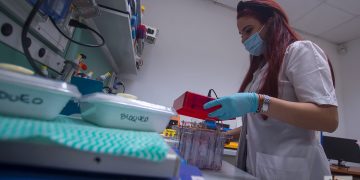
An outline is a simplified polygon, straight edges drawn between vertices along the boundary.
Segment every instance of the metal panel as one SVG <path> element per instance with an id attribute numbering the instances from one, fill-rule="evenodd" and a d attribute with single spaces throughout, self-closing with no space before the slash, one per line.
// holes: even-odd
<path id="1" fill-rule="evenodd" d="M 33 22 L 32 23 L 32 29 L 30 29 L 38 34 L 51 45 L 55 48 L 62 52 L 64 52 L 66 48 L 68 41 L 67 39 L 60 34 L 51 22 L 50 19 L 42 16 L 38 13 L 34 18 Z M 27 1 L 23 0 L 0 0 L 0 4 L 1 8 L 13 16 L 20 23 L 26 22 L 25 21 L 27 17 L 30 12 L 31 8 L 30 4 Z M 74 30 L 74 28 L 66 27 L 68 28 L 62 28 L 65 32 L 69 32 L 69 34 L 70 38 Z"/>
<path id="2" fill-rule="evenodd" d="M 35 38 L 30 34 L 28 34 L 28 36 L 31 40 L 31 45 L 29 48 L 30 53 L 33 58 L 34 59 L 45 65 L 58 72 L 61 72 L 63 68 L 64 64 L 64 59 L 60 56 L 47 47 L 47 46 Z M 2 33 L 0 35 L 0 41 L 19 51 L 23 53 L 23 50 L 21 40 L 21 35 L 22 27 L 17 24 L 11 19 L 1 12 L 0 13 L 0 26 L 3 27 L 5 23 L 7 23 L 11 25 L 12 29 L 12 31 L 10 35 L 6 36 Z M 38 55 L 41 48 L 44 53 L 43 56 Z"/>

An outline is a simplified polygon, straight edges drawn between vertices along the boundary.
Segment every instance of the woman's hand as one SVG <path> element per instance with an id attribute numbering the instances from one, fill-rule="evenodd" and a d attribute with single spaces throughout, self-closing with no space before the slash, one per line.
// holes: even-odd
<path id="1" fill-rule="evenodd" d="M 208 109 L 215 106 L 220 105 L 222 107 L 213 112 L 209 114 L 209 117 L 216 117 L 222 120 L 226 120 L 231 119 L 242 116 L 248 113 L 252 112 L 256 112 L 258 107 L 258 95 L 255 93 L 237 93 L 230 96 L 221 97 L 221 98 L 211 101 L 203 105 L 204 109 Z"/>

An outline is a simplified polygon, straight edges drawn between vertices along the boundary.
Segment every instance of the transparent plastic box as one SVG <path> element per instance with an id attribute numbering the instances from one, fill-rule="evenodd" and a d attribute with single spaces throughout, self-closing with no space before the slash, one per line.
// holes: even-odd
<path id="1" fill-rule="evenodd" d="M 207 129 L 197 128 L 181 127 L 177 129 L 178 135 L 179 144 L 178 149 L 182 157 L 190 164 L 196 166 L 201 169 L 220 170 L 222 166 L 222 161 L 224 145 L 226 138 L 225 134 L 219 131 Z"/>
<path id="2" fill-rule="evenodd" d="M 93 93 L 95 94 L 86 95 L 81 98 L 80 103 L 81 114 L 83 119 L 104 127 L 144 131 L 153 131 L 161 133 L 166 127 L 170 120 L 171 116 L 178 115 L 173 108 L 167 107 L 146 102 L 138 100 L 130 99 L 123 97 L 119 96 L 100 93 Z"/>
<path id="3" fill-rule="evenodd" d="M 67 103 L 72 98 L 80 98 L 81 95 L 76 86 L 71 85 L 64 82 L 47 79 L 40 77 L 18 73 L 6 70 L 0 69 L 0 114 L 12 116 L 35 118 L 50 120 L 58 116 Z"/>

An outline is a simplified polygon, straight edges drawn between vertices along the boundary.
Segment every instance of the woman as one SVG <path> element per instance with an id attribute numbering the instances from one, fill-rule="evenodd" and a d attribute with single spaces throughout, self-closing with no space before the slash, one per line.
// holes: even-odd
<path id="1" fill-rule="evenodd" d="M 224 120 L 243 116 L 243 122 L 238 153 L 238 167 L 261 179 L 308 179 L 319 180 L 330 174 L 329 164 L 323 150 L 316 137 L 316 131 L 332 132 L 336 130 L 338 123 L 337 103 L 334 86 L 333 75 L 331 65 L 322 49 L 310 41 L 301 41 L 295 32 L 289 25 L 287 16 L 279 4 L 272 0 L 253 0 L 239 3 L 237 7 L 237 26 L 244 45 L 250 54 L 250 66 L 238 93 L 209 102 L 203 106 L 206 109 L 219 105 L 223 106 L 208 116 L 217 117 Z M 240 133 L 239 128 L 232 131 Z"/>

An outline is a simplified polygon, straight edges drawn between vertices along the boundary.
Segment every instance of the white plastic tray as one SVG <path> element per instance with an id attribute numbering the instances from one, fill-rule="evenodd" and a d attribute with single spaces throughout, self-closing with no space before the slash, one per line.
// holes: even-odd
<path id="1" fill-rule="evenodd" d="M 125 98 L 120 96 L 110 95 L 99 93 L 83 96 L 80 101 L 80 106 L 82 118 L 86 120 L 94 123 L 101 126 L 114 128 L 135 130 L 144 131 L 149 131 L 162 132 L 166 127 L 170 120 L 170 117 L 177 115 L 177 114 L 173 108 L 163 106 L 149 103 L 142 101 L 131 99 Z"/>
<path id="2" fill-rule="evenodd" d="M 55 118 L 59 114 L 66 104 L 71 98 L 80 98 L 81 95 L 76 87 L 67 83 L 43 78 L 0 69 L 0 114 L 23 117 L 46 119 L 49 120 Z"/>

